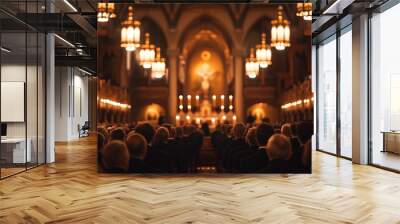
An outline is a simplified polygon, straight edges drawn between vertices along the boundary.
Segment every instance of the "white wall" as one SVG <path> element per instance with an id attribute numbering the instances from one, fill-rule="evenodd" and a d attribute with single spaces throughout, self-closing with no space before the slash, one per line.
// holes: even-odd
<path id="1" fill-rule="evenodd" d="M 79 138 L 78 125 L 83 125 L 85 121 L 88 121 L 88 78 L 76 68 L 68 67 L 56 67 L 56 80 L 55 87 L 56 85 L 55 98 L 55 141 L 67 141 Z"/>

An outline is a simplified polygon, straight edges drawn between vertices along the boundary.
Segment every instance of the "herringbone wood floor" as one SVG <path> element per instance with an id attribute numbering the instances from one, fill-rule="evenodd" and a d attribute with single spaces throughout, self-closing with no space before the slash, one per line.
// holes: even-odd
<path id="1" fill-rule="evenodd" d="M 172 223 L 337 223 L 400 223 L 400 175 L 367 166 L 352 165 L 350 161 L 336 158 L 332 156 L 316 152 L 313 155 L 313 175 L 291 175 L 189 176 L 154 176 L 103 174 L 98 174 L 95 166 L 96 154 L 94 138 L 87 138 L 80 141 L 57 145 L 57 163 L 43 166 L 19 175 L 0 181 L 0 223 Z"/>

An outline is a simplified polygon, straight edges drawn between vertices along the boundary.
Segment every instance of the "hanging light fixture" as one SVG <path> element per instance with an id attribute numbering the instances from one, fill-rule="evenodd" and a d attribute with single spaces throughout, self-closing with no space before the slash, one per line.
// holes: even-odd
<path id="1" fill-rule="evenodd" d="M 256 58 L 258 63 L 261 68 L 267 68 L 269 64 L 270 66 L 272 63 L 272 53 L 269 45 L 266 44 L 266 33 L 262 33 L 261 36 L 261 44 L 256 46 Z"/>
<path id="2" fill-rule="evenodd" d="M 254 48 L 251 48 L 250 50 L 250 54 L 249 58 L 246 59 L 245 70 L 246 68 L 246 74 L 249 78 L 253 79 L 257 77 L 259 70 L 259 65 L 255 56 L 254 55 Z"/>
<path id="3" fill-rule="evenodd" d="M 277 19 L 271 21 L 272 28 L 271 29 L 271 46 L 276 48 L 278 50 L 283 50 L 287 47 L 290 47 L 290 22 L 287 20 L 283 18 L 283 7 L 279 5 L 277 13 L 278 16 Z"/>
<path id="4" fill-rule="evenodd" d="M 300 17 L 303 17 L 304 20 L 308 21 L 312 20 L 312 3 L 310 2 L 305 2 L 303 3 L 297 3 L 297 11 L 296 15 Z"/>
<path id="5" fill-rule="evenodd" d="M 121 47 L 125 48 L 127 52 L 128 51 L 134 51 L 137 49 L 136 48 L 140 47 L 140 22 L 136 20 L 133 19 L 133 8 L 131 5 L 129 8 L 129 12 L 127 20 L 126 20 L 122 23 L 121 36 Z"/>
<path id="6" fill-rule="evenodd" d="M 98 15 L 97 13 L 98 22 L 103 23 L 108 22 L 110 18 L 111 19 L 116 18 L 115 9 L 115 4 L 113 3 L 109 3 L 102 2 L 98 3 Z"/>
<path id="7" fill-rule="evenodd" d="M 139 55 L 139 59 L 140 63 L 143 67 L 144 68 L 148 69 L 152 67 L 152 63 L 154 62 L 155 56 L 155 46 L 150 44 L 150 35 L 151 34 L 147 33 L 145 35 L 145 44 L 142 45 L 140 49 Z"/>
<path id="8" fill-rule="evenodd" d="M 161 55 L 160 48 L 156 48 L 156 57 L 153 63 L 152 62 L 151 71 L 151 78 L 154 79 L 160 79 L 164 77 L 166 69 L 165 60 L 164 58 L 161 58 Z"/>
<path id="9" fill-rule="evenodd" d="M 98 22 L 102 23 L 110 21 L 109 20 L 109 15 L 107 9 L 107 3 L 98 3 L 98 12 L 97 16 Z"/>
<path id="10" fill-rule="evenodd" d="M 117 17 L 115 13 L 115 4 L 113 3 L 107 3 L 107 10 L 109 14 L 109 18 L 112 19 L 116 18 Z"/>

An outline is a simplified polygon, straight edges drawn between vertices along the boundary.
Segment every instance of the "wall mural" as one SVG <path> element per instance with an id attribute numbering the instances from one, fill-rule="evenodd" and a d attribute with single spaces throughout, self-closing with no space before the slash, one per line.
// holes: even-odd
<path id="1" fill-rule="evenodd" d="M 313 133 L 313 123 L 306 118 L 312 117 L 313 102 L 309 78 L 311 72 L 310 35 L 303 31 L 309 29 L 311 23 L 296 15 L 296 4 L 277 5 L 273 4 L 176 4 L 166 5 L 102 3 L 98 27 L 98 166 L 99 172 L 155 173 L 311 173 L 311 137 Z"/>

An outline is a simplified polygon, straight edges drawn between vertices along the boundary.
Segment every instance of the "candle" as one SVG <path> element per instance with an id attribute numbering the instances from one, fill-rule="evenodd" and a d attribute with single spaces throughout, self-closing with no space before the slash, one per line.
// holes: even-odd
<path id="1" fill-rule="evenodd" d="M 199 97 L 200 99 L 199 95 L 197 95 L 195 96 L 196 102 L 196 106 L 199 106 Z"/>

